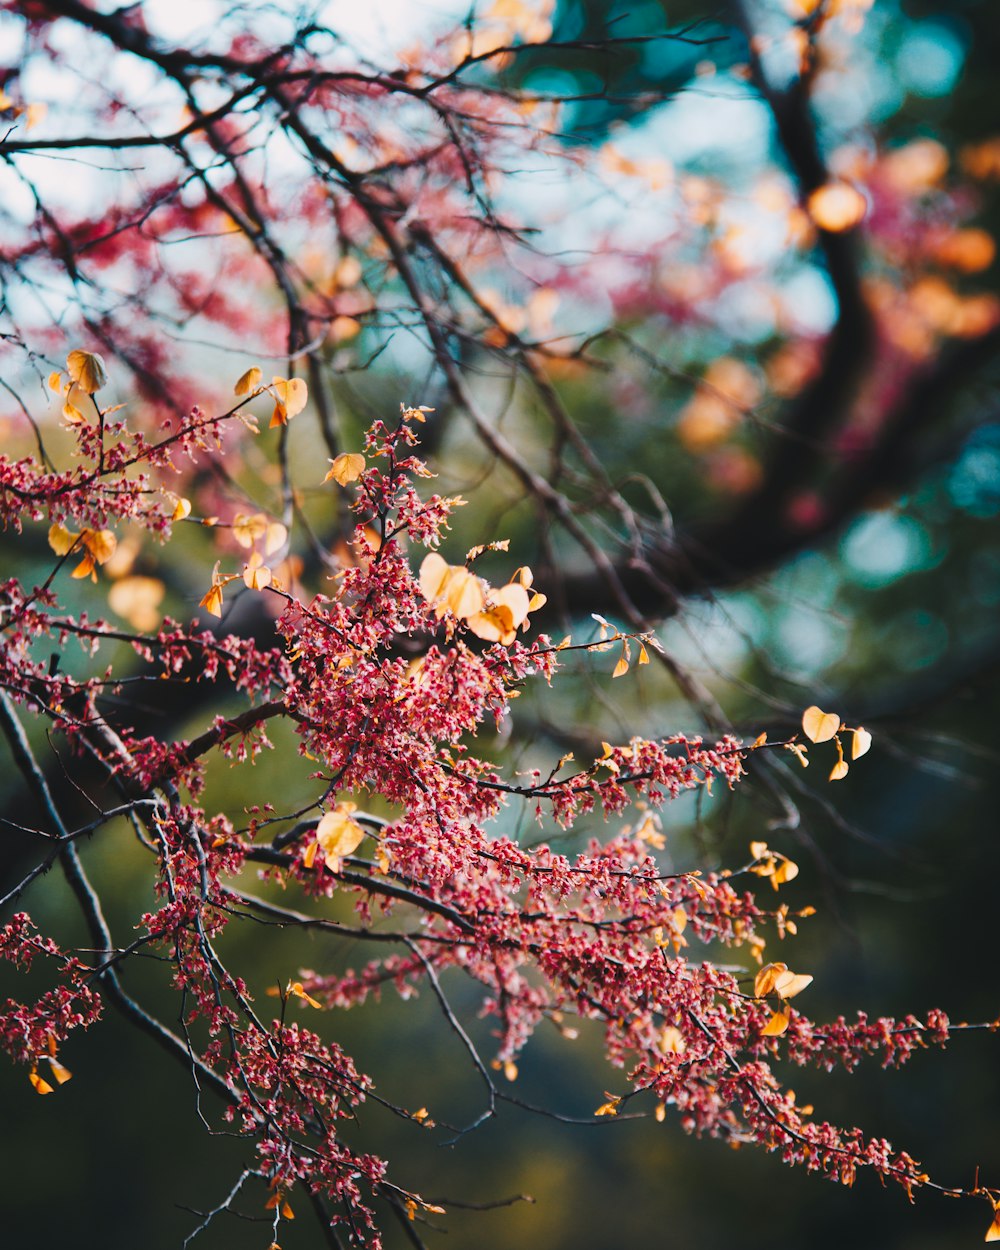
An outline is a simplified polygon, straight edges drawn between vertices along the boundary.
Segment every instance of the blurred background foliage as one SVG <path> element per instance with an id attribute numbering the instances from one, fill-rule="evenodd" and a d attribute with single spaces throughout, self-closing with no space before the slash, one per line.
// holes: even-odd
<path id="1" fill-rule="evenodd" d="M 802 811 L 799 827 L 770 830 L 778 814 L 766 776 L 697 810 L 681 802 L 665 812 L 666 862 L 678 868 L 744 863 L 749 839 L 766 837 L 802 869 L 782 899 L 818 910 L 779 956 L 815 975 L 807 1007 L 814 1017 L 945 1008 L 955 1019 L 990 1020 L 998 1014 L 996 718 L 1000 709 L 1000 377 L 988 368 L 948 397 L 950 441 L 923 449 L 928 467 L 911 493 L 887 500 L 755 582 L 691 603 L 663 629 L 669 651 L 693 669 L 741 730 L 779 735 L 794 729 L 796 710 L 814 701 L 876 728 L 875 749 L 841 786 L 829 788 L 818 749 L 810 772 L 779 766 Z M 583 1125 L 509 1109 L 453 1146 L 445 1123 L 465 1124 L 479 1107 L 477 1078 L 430 996 L 403 1004 L 393 994 L 325 1024 L 392 1100 L 427 1109 L 440 1127 L 418 1129 L 369 1104 L 352 1134 L 385 1157 L 410 1187 L 449 1208 L 442 1245 L 594 1250 L 623 1246 L 799 1246 L 960 1247 L 981 1238 L 987 1214 L 923 1193 L 915 1206 L 863 1177 L 852 1191 L 809 1178 L 760 1153 L 687 1139 L 671 1121 L 593 1119 L 592 1110 L 623 1082 L 603 1065 L 597 1036 L 538 1035 L 521 1062 L 514 1092 Z M 242 1146 L 199 1127 L 189 1074 L 161 1064 L 147 1041 L 112 1016 L 73 1046 L 74 1082 L 39 1101 L 19 1070 L 0 1065 L 6 1131 L 0 1140 L 2 1224 L 9 1245 L 178 1246 L 195 1222 L 187 1209 L 215 1206 L 242 1165 Z M 595 348 L 608 374 L 566 372 L 557 386 L 613 480 L 640 469 L 658 483 L 679 523 L 730 508 L 738 458 L 713 477 L 682 425 L 696 391 L 691 380 L 724 355 L 742 363 L 738 383 L 763 394 L 780 341 L 772 326 L 743 314 L 710 326 L 688 323 L 670 331 L 669 372 L 609 336 Z M 746 43 L 722 10 L 699 3 L 560 0 L 552 38 L 588 45 L 607 37 L 686 29 L 704 45 L 670 42 L 519 57 L 511 74 L 534 89 L 581 95 L 566 124 L 576 142 L 630 146 L 636 95 L 658 92 L 685 102 L 683 113 L 658 112 L 658 128 L 681 125 L 718 92 L 759 119 L 762 107 L 728 72 L 746 62 Z M 855 46 L 852 82 L 865 90 L 841 111 L 828 99 L 820 115 L 824 141 L 831 149 L 868 124 L 886 147 L 932 137 L 951 154 L 994 134 L 1000 14 L 992 0 L 876 0 Z M 994 1116 L 999 1097 L 996 1037 L 976 1034 L 958 1040 L 947 1054 L 918 1054 L 903 1072 L 794 1073 L 793 1087 L 822 1114 L 890 1137 L 945 1183 L 1000 1179 Z M 624 735 L 698 729 L 698 717 L 654 667 L 612 685 L 606 656 L 571 663 L 572 678 L 518 701 L 512 738 L 477 744 L 513 766 Z M 458 514 L 449 553 L 505 536 L 517 561 L 544 565 L 533 512 L 459 424 L 430 432 L 439 489 L 467 493 L 472 505 Z M 258 998 L 302 967 L 358 966 L 367 956 L 348 943 L 238 925 L 223 938 L 223 952 L 242 946 Z M 124 933 L 149 903 L 145 859 L 124 827 L 110 830 L 84 854 Z M 203 593 L 211 556 L 203 533 L 187 530 L 166 550 L 142 553 L 135 569 L 155 575 L 171 562 L 169 610 L 185 617 Z M 365 373 L 342 378 L 338 399 L 358 435 L 372 415 L 392 412 L 402 392 L 420 402 L 407 371 L 388 355 Z M 280 730 L 256 766 L 257 789 L 285 810 L 313 797 L 305 772 L 288 767 L 295 743 Z M 706 131 L 688 169 L 717 176 L 781 158 L 765 124 L 763 153 Z M 235 1218 L 217 1221 L 197 1244 L 221 1249 L 266 1245 L 267 1228 Z M 244 777 L 222 764 L 211 772 L 206 804 L 239 813 Z M 616 324 L 648 351 L 663 343 L 663 322 L 625 310 Z M 63 885 L 54 877 L 30 901 L 39 924 L 63 923 Z M 536 417 L 527 401 L 509 407 L 504 428 L 517 445 L 532 445 Z M 285 1250 L 322 1244 L 305 1208 L 280 1237 Z M 7 574 L 47 567 L 47 552 L 7 544 Z M 972 220 L 994 236 L 999 227 L 996 201 L 984 196 Z M 460 1206 L 522 1194 L 535 1199 L 491 1212 L 463 1212 Z M 456 981 L 447 987 L 474 1020 L 477 996 Z M 174 733 L 199 733 L 203 719 L 175 722 Z M 315 463 L 316 447 L 298 443 L 301 467 Z M 406 1246 L 405 1233 L 389 1225 L 387 1245 Z M 318 530 L 327 501 L 309 497 Z M 995 290 L 995 264 L 975 277 Z M 535 837 L 530 820 L 516 815 L 521 836 Z M 247 461 L 266 486 L 270 466 Z M 175 1011 L 164 984 L 159 1008 Z M 5 769 L 6 800 L 18 791 Z"/>

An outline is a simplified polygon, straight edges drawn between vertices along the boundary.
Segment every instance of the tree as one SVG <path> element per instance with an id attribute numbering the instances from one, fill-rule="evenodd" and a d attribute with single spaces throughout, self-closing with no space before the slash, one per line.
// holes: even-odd
<path id="1" fill-rule="evenodd" d="M 901 1187 L 985 1200 L 1000 1237 L 995 1178 L 940 1181 L 907 1152 L 796 1102 L 785 1068 L 901 1064 L 917 1050 L 993 1024 L 952 1023 L 944 1011 L 816 1020 L 798 1005 L 813 979 L 781 945 L 814 910 L 781 900 L 800 870 L 787 852 L 805 802 L 800 764 L 841 782 L 891 713 L 905 716 L 927 688 L 878 695 L 863 715 L 779 675 L 774 703 L 737 697 L 671 649 L 661 625 L 816 546 L 873 507 L 925 488 L 946 456 L 981 450 L 988 416 L 957 402 L 993 357 L 1000 305 L 979 276 L 993 264 L 993 237 L 973 220 L 1000 168 L 997 139 L 971 134 L 954 169 L 940 138 L 847 144 L 815 100 L 833 100 L 868 5 L 810 3 L 727 13 L 727 26 L 591 30 L 586 12 L 500 2 L 444 33 L 378 54 L 354 45 L 323 11 L 228 5 L 211 28 L 172 39 L 152 5 L 100 10 L 72 0 L 6 5 L 3 303 L 10 450 L 0 456 L 0 496 L 12 570 L 3 585 L 0 720 L 19 779 L 9 793 L 0 955 L 27 979 L 0 1012 L 0 1041 L 39 1095 L 59 1095 L 78 1034 L 113 1009 L 191 1077 L 204 1124 L 246 1146 L 192 1232 L 215 1230 L 227 1210 L 255 1210 L 277 1245 L 297 1211 L 312 1205 L 331 1245 L 378 1245 L 385 1216 L 415 1245 L 448 1204 L 422 1195 L 363 1135 L 373 1102 L 424 1133 L 440 1133 L 430 1108 L 384 1097 L 364 1060 L 341 1045 L 340 1014 L 388 991 L 432 998 L 482 1086 L 478 1111 L 444 1132 L 462 1143 L 518 1094 L 518 1061 L 538 1027 L 599 1029 L 612 1072 L 593 1116 L 649 1115 L 737 1145 L 754 1145 L 849 1185 L 866 1170 Z M 684 76 L 752 95 L 769 112 L 785 161 L 713 178 L 676 168 L 650 145 L 656 120 Z M 669 862 L 660 811 L 669 800 L 754 786 L 774 829 L 726 864 Z M 258 927 L 364 948 L 362 967 L 308 969 L 299 946 L 277 985 L 266 986 L 238 931 Z M 661 733 L 633 691 L 677 688 L 698 728 Z M 129 835 L 145 880 L 128 898 L 95 860 Z M 630 726 L 603 742 L 587 683 L 610 681 Z M 73 898 L 71 915 L 45 902 L 57 864 Z M 980 640 L 960 655 L 960 678 L 993 654 Z M 964 515 L 990 514 L 988 480 Z M 273 739 L 281 783 L 263 765 Z M 478 989 L 456 1006 L 460 974 Z M 949 655 L 934 683 L 957 680 Z M 674 56 L 663 82 L 648 67 Z"/>

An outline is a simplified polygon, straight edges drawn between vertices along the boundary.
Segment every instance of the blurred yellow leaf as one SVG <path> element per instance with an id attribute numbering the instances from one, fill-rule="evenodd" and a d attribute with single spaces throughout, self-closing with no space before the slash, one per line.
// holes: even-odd
<path id="1" fill-rule="evenodd" d="M 190 515 L 192 507 L 190 500 L 183 497 L 178 497 L 171 519 L 175 521 L 184 519 Z"/>
<path id="2" fill-rule="evenodd" d="M 674 1026 L 664 1026 L 657 1040 L 657 1047 L 663 1055 L 671 1054 L 682 1055 L 687 1047 L 686 1041 L 679 1029 Z"/>
<path id="3" fill-rule="evenodd" d="M 840 780 L 847 776 L 849 770 L 849 766 L 845 760 L 841 758 L 834 766 L 829 775 L 828 780 L 833 781 Z"/>
<path id="4" fill-rule="evenodd" d="M 270 555 L 281 549 L 286 544 L 288 537 L 287 527 L 282 522 L 268 522 L 264 537 L 264 554 Z"/>
<path id="5" fill-rule="evenodd" d="M 866 197 L 856 188 L 847 182 L 830 182 L 818 188 L 809 195 L 807 202 L 807 210 L 814 223 L 823 230 L 834 233 L 844 232 L 858 225 L 865 217 L 868 207 Z"/>
<path id="6" fill-rule="evenodd" d="M 331 340 L 335 343 L 345 342 L 357 336 L 361 330 L 361 324 L 356 318 L 344 315 L 340 315 L 334 318 L 331 324 L 329 333 Z"/>
<path id="7" fill-rule="evenodd" d="M 818 706 L 812 705 L 804 711 L 802 718 L 802 728 L 807 738 L 814 743 L 821 743 L 832 739 L 840 729 L 841 721 L 838 715 L 822 711 Z"/>
<path id="8" fill-rule="evenodd" d="M 241 547 L 248 548 L 252 547 L 256 540 L 266 533 L 268 523 L 266 515 L 262 513 L 249 515 L 240 513 L 235 516 L 232 523 L 232 535 Z"/>
<path id="9" fill-rule="evenodd" d="M 165 584 L 158 579 L 139 575 L 128 575 L 115 582 L 109 593 L 109 605 L 114 612 L 126 620 L 139 632 L 151 632 L 157 628 L 161 619 L 159 608 L 165 594 Z"/>

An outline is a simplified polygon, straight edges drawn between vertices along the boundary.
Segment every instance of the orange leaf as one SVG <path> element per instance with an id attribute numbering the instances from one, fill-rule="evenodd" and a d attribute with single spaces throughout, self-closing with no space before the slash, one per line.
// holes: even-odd
<path id="1" fill-rule="evenodd" d="M 213 583 L 206 595 L 199 601 L 199 606 L 204 607 L 208 613 L 221 618 L 223 600 L 222 587 L 217 583 Z"/>
<path id="2" fill-rule="evenodd" d="M 48 1061 L 54 1078 L 60 1086 L 71 1079 L 73 1073 L 53 1056 L 49 1056 Z"/>
<path id="3" fill-rule="evenodd" d="M 775 1012 L 762 1030 L 762 1036 L 770 1037 L 782 1035 L 787 1030 L 790 1020 L 790 1016 L 788 1012 Z"/>
<path id="4" fill-rule="evenodd" d="M 29 1081 L 39 1095 L 46 1095 L 54 1092 L 54 1087 L 37 1074 L 36 1070 L 33 1067 L 29 1075 Z"/>
<path id="5" fill-rule="evenodd" d="M 844 759 L 840 759 L 834 766 L 829 775 L 829 780 L 833 781 L 842 779 L 847 776 L 850 767 Z"/>

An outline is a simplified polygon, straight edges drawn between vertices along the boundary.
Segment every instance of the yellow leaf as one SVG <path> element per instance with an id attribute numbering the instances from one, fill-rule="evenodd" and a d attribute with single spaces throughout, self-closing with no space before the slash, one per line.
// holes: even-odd
<path id="1" fill-rule="evenodd" d="M 462 567 L 456 567 L 451 569 L 443 590 L 442 598 L 443 604 L 454 616 L 461 620 L 466 620 L 481 611 L 484 603 L 482 585 L 478 578 Z"/>
<path id="2" fill-rule="evenodd" d="M 640 643 L 639 653 L 637 663 L 640 665 L 647 665 L 649 662 L 649 658 L 648 653 L 644 644 Z"/>
<path id="3" fill-rule="evenodd" d="M 754 741 L 751 749 L 758 749 L 766 744 L 767 740 L 767 735 L 766 731 L 760 734 Z"/>
<path id="4" fill-rule="evenodd" d="M 83 391 L 89 394 L 93 394 L 107 384 L 108 379 L 103 359 L 100 355 L 79 350 L 73 350 L 67 358 L 67 370 L 72 381 Z"/>
<path id="5" fill-rule="evenodd" d="M 768 964 L 761 968 L 756 975 L 754 983 L 754 996 L 761 998 L 766 997 L 774 990 L 778 977 L 788 971 L 787 964 L 778 962 Z"/>
<path id="6" fill-rule="evenodd" d="M 506 1060 L 503 1065 L 505 1079 L 512 1083 L 517 1080 L 518 1074 L 518 1065 L 511 1060 Z"/>
<path id="7" fill-rule="evenodd" d="M 823 712 L 818 706 L 813 705 L 805 710 L 802 717 L 802 723 L 803 731 L 808 739 L 814 743 L 821 743 L 832 739 L 841 727 L 840 717 L 836 714 Z"/>
<path id="8" fill-rule="evenodd" d="M 656 1121 L 661 1123 L 665 1121 L 666 1115 L 666 1107 L 664 1103 L 661 1102 L 657 1104 L 654 1113 Z"/>
<path id="9" fill-rule="evenodd" d="M 331 463 L 331 467 L 323 481 L 335 480 L 339 485 L 344 486 L 358 479 L 366 466 L 365 457 L 358 453 L 341 453 Z"/>
<path id="10" fill-rule="evenodd" d="M 775 1012 L 762 1030 L 762 1036 L 769 1037 L 780 1036 L 787 1030 L 790 1020 L 790 1015 L 786 1012 Z"/>
<path id="11" fill-rule="evenodd" d="M 623 646 L 622 652 L 613 672 L 612 677 L 617 678 L 627 673 L 629 669 L 629 663 L 627 649 Z"/>
<path id="12" fill-rule="evenodd" d="M 772 884 L 776 889 L 778 885 L 794 879 L 798 874 L 799 870 L 797 864 L 783 856 L 776 856 L 779 860 L 771 877 Z"/>
<path id="13" fill-rule="evenodd" d="M 242 396 L 247 395 L 256 390 L 259 386 L 263 376 L 260 367 L 254 366 L 245 372 L 239 379 L 234 387 L 234 392 L 236 396 Z"/>
<path id="14" fill-rule="evenodd" d="M 48 541 L 50 546 L 57 555 L 66 555 L 73 549 L 80 536 L 70 531 L 60 522 L 51 526 L 48 533 Z"/>
<path id="15" fill-rule="evenodd" d="M 82 542 L 85 547 L 99 565 L 103 565 L 114 555 L 117 545 L 117 539 L 113 532 L 107 529 L 97 530 L 83 529 L 81 536 Z"/>
<path id="16" fill-rule="evenodd" d="M 174 521 L 182 520 L 189 516 L 192 508 L 191 501 L 183 497 L 178 497 L 171 519 Z"/>
<path id="17" fill-rule="evenodd" d="M 360 844 L 365 836 L 364 828 L 352 818 L 351 814 L 356 808 L 355 803 L 345 802 L 337 805 L 335 809 L 322 817 L 317 826 L 315 836 L 315 844 L 323 855 L 326 866 L 333 872 L 339 872 L 342 858 L 352 853 Z"/>
<path id="18" fill-rule="evenodd" d="M 262 558 L 259 553 L 254 552 L 245 566 L 242 574 L 244 582 L 248 589 L 260 591 L 272 583 L 272 572 L 270 568 L 263 565 Z"/>
<path id="19" fill-rule="evenodd" d="M 994 1216 L 993 1221 L 986 1234 L 984 1240 L 988 1242 L 1000 1240 L 1000 1204 L 994 1203 Z"/>
<path id="20" fill-rule="evenodd" d="M 750 852 L 754 859 L 758 859 L 762 858 L 768 854 L 768 846 L 766 842 L 760 841 L 752 841 L 750 844 Z"/>
<path id="21" fill-rule="evenodd" d="M 436 552 L 431 552 L 422 561 L 419 574 L 419 582 L 421 591 L 426 600 L 432 603 L 437 601 L 451 568 L 444 559 Z"/>
<path id="22" fill-rule="evenodd" d="M 853 731 L 851 755 L 852 760 L 855 760 L 866 754 L 872 745 L 872 736 L 864 727 L 859 727 Z"/>
<path id="23" fill-rule="evenodd" d="M 308 400 L 308 389 L 304 380 L 296 378 L 290 379 L 276 376 L 271 380 L 276 403 L 275 414 L 271 421 L 272 426 L 286 424 L 288 420 L 302 411 Z"/>
<path id="24" fill-rule="evenodd" d="M 519 625 L 527 619 L 530 601 L 527 592 L 520 583 L 511 583 L 501 588 L 489 591 L 487 603 L 482 610 L 467 617 L 468 626 L 474 634 L 486 641 L 500 641 L 504 646 L 513 642 Z"/>
<path id="25" fill-rule="evenodd" d="M 281 1216 L 287 1220 L 292 1220 L 295 1218 L 293 1210 L 287 1201 L 284 1201 L 281 1206 Z"/>
<path id="26" fill-rule="evenodd" d="M 842 779 L 847 776 L 849 770 L 849 766 L 845 760 L 841 758 L 834 766 L 829 775 L 828 781 L 833 781 Z"/>
<path id="27" fill-rule="evenodd" d="M 619 1106 L 622 1098 L 608 1094 L 609 1101 L 603 1104 L 594 1111 L 595 1116 L 617 1115 Z"/>
<path id="28" fill-rule="evenodd" d="M 62 374 L 58 371 L 54 371 L 49 374 L 48 383 L 51 390 L 57 393 L 61 393 L 62 389 Z"/>
<path id="29" fill-rule="evenodd" d="M 798 994 L 813 982 L 813 976 L 806 974 L 795 974 L 790 969 L 786 969 L 775 977 L 774 990 L 782 1000 L 787 1001 Z"/>

